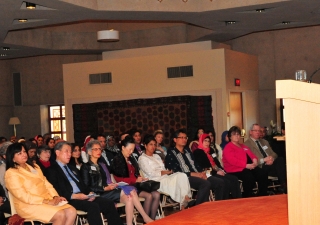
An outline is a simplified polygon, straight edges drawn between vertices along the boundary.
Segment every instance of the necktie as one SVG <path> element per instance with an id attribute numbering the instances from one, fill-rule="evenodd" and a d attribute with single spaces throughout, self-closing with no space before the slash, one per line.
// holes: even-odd
<path id="1" fill-rule="evenodd" d="M 264 158 L 268 156 L 267 155 L 263 149 L 262 148 L 258 140 L 256 141 L 255 141 L 260 151 Z"/>
<path id="2" fill-rule="evenodd" d="M 66 164 L 65 166 L 63 166 L 66 171 L 74 182 L 76 183 L 80 182 L 79 181 L 72 172 L 71 173 L 69 169 Z"/>

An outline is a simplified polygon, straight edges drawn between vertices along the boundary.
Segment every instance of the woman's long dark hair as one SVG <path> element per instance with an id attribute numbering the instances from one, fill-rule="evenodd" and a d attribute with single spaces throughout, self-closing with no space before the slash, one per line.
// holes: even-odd
<path id="1" fill-rule="evenodd" d="M 6 170 L 8 170 L 10 168 L 15 168 L 19 165 L 13 161 L 14 156 L 15 154 L 20 152 L 24 149 L 26 151 L 26 155 L 27 153 L 26 148 L 23 143 L 14 143 L 9 146 L 8 147 L 6 154 Z M 29 157 L 26 163 L 31 166 L 34 167 L 35 167 L 32 161 L 29 160 Z M 28 155 L 27 156 L 28 158 Z"/>

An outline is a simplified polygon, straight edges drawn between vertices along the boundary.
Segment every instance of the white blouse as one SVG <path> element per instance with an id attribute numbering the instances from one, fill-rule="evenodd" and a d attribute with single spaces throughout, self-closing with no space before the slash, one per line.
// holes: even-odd
<path id="1" fill-rule="evenodd" d="M 155 154 L 152 155 L 154 156 L 149 156 L 144 153 L 139 157 L 138 162 L 139 166 L 142 172 L 145 177 L 150 179 L 151 180 L 160 180 L 161 178 L 166 176 L 161 176 L 161 171 L 162 171 L 166 170 L 164 165 L 159 155 Z"/>

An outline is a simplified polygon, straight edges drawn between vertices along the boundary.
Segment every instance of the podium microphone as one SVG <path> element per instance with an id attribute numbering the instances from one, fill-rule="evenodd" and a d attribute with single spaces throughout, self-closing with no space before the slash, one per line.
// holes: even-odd
<path id="1" fill-rule="evenodd" d="M 311 75 L 309 81 L 308 79 L 308 83 L 312 83 L 312 78 L 320 69 L 319 67 L 318 69 L 314 71 Z"/>

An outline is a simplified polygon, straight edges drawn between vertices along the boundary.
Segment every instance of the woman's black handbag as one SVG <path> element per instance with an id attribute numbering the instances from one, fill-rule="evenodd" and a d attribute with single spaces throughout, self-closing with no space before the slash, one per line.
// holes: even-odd
<path id="1" fill-rule="evenodd" d="M 137 188 L 141 191 L 151 192 L 156 191 L 160 188 L 160 182 L 151 180 L 149 180 L 139 183 L 137 183 Z"/>

